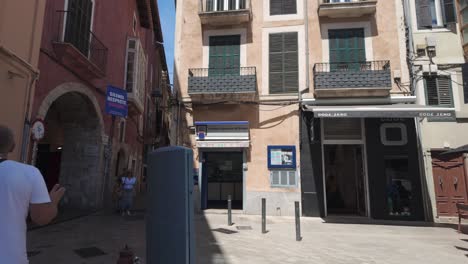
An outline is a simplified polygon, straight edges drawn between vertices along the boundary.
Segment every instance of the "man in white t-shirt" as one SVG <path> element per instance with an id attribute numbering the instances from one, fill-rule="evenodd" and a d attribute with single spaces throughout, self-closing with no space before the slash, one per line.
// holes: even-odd
<path id="1" fill-rule="evenodd" d="M 60 200 L 64 196 L 65 189 L 57 185 L 48 194 L 46 185 L 42 176 L 38 169 L 34 167 L 13 161 L 7 160 L 7 154 L 13 150 L 15 146 L 13 134 L 11 130 L 4 126 L 0 125 L 0 232 L 0 264 L 27 264 L 28 262 L 26 247 L 26 233 L 27 229 L 26 220 L 29 212 L 33 221 L 39 225 L 43 225 L 47 224 L 54 219 L 57 213 L 57 206 Z"/>

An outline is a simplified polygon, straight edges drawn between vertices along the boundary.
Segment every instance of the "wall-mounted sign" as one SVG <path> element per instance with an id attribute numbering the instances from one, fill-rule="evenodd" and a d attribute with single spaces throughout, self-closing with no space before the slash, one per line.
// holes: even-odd
<path id="1" fill-rule="evenodd" d="M 250 144 L 249 141 L 234 141 L 230 142 L 222 141 L 198 141 L 197 143 L 197 147 L 200 148 L 248 148 Z"/>
<path id="2" fill-rule="evenodd" d="M 106 101 L 105 109 L 107 114 L 123 117 L 127 117 L 128 113 L 128 108 L 127 91 L 124 90 L 116 87 L 110 86 L 107 86 Z"/>
<path id="3" fill-rule="evenodd" d="M 268 146 L 268 168 L 271 169 L 279 169 L 283 168 L 294 169 L 296 168 L 296 147 L 294 146 Z"/>
<path id="4" fill-rule="evenodd" d="M 38 141 L 45 137 L 45 126 L 43 121 L 38 119 L 33 124 L 31 129 L 32 137 L 34 141 Z"/>

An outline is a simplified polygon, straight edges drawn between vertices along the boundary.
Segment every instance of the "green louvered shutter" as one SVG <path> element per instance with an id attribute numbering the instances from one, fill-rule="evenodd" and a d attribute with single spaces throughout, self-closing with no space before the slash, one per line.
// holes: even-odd
<path id="1" fill-rule="evenodd" d="M 209 75 L 240 75 L 240 35 L 233 35 L 231 36 L 214 36 L 210 37 L 209 44 L 210 44 L 209 51 Z"/>
<path id="2" fill-rule="evenodd" d="M 359 28 L 357 29 L 347 29 L 329 30 L 329 52 L 330 56 L 329 60 L 331 64 L 331 70 L 359 70 L 361 63 L 366 62 L 364 33 L 364 29 Z"/>
<path id="3" fill-rule="evenodd" d="M 88 56 L 89 49 L 90 43 L 90 35 L 92 16 L 93 2 L 90 0 L 69 0 L 68 5 L 68 12 L 66 13 L 67 17 L 65 35 L 65 42 L 73 44 L 83 55 Z"/>
<path id="4" fill-rule="evenodd" d="M 297 0 L 270 0 L 270 15 L 281 15 L 296 14 L 297 12 Z"/>
<path id="5" fill-rule="evenodd" d="M 269 90 L 271 94 L 284 93 L 293 93 L 298 91 L 299 85 L 298 44 L 298 32 L 289 32 L 287 33 L 277 33 L 269 35 Z"/>
<path id="6" fill-rule="evenodd" d="M 453 106 L 453 101 L 451 89 L 451 78 L 447 76 L 432 76 L 430 77 L 425 77 L 426 95 L 426 100 L 428 105 L 435 106 L 444 106 L 449 107 Z"/>

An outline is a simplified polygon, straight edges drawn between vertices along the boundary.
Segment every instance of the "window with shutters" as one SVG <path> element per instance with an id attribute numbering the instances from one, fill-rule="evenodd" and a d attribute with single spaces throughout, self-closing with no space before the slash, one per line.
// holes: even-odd
<path id="1" fill-rule="evenodd" d="M 269 35 L 269 88 L 270 94 L 289 93 L 297 92 L 299 88 L 299 77 L 298 54 L 298 32 L 289 32 L 287 33 L 274 33 Z"/>
<path id="2" fill-rule="evenodd" d="M 287 15 L 296 14 L 297 12 L 297 0 L 269 0 L 270 2 L 270 14 L 271 16 L 278 15 Z"/>
<path id="3" fill-rule="evenodd" d="M 241 35 L 233 35 L 231 36 L 211 36 L 209 39 L 209 76 L 224 75 L 240 75 L 240 51 Z"/>
<path id="4" fill-rule="evenodd" d="M 363 64 L 361 63 L 366 62 L 365 40 L 364 35 L 364 28 L 356 28 L 354 29 L 343 29 L 329 30 L 328 34 L 329 36 L 329 52 L 330 56 L 331 70 L 360 70 Z"/>
<path id="5" fill-rule="evenodd" d="M 271 186 L 274 187 L 296 187 L 297 185 L 297 180 L 296 171 L 294 170 L 272 170 L 271 172 L 270 170 Z"/>
<path id="6" fill-rule="evenodd" d="M 128 93 L 134 93 L 135 97 L 138 98 L 142 105 L 144 103 L 144 95 L 146 83 L 147 67 L 147 59 L 143 49 L 139 40 L 135 38 L 129 38 L 127 42 L 126 70 L 125 79 L 125 88 Z"/>
<path id="7" fill-rule="evenodd" d="M 415 0 L 416 10 L 417 23 L 419 29 L 427 29 L 447 26 L 448 25 L 457 22 L 457 17 L 456 13 L 455 0 Z"/>
<path id="8" fill-rule="evenodd" d="M 436 106 L 440 106 L 453 107 L 453 102 L 451 80 L 450 76 L 442 76 L 438 75 L 440 76 L 435 76 L 425 77 L 426 99 L 427 105 Z"/>
<path id="9" fill-rule="evenodd" d="M 93 0 L 68 0 L 68 4 L 67 8 L 64 41 L 70 43 L 78 49 L 81 53 L 87 57 L 90 49 L 91 33 L 91 28 L 93 9 Z"/>

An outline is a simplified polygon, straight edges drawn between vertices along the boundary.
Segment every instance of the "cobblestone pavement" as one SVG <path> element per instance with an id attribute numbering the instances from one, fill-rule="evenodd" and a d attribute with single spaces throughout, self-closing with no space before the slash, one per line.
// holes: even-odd
<path id="1" fill-rule="evenodd" d="M 350 264 L 410 264 L 414 263 L 435 264 L 457 264 L 468 263 L 468 235 L 459 234 L 452 228 L 420 226 L 401 226 L 363 223 L 359 224 L 339 223 L 332 221 L 325 223 L 322 219 L 302 218 L 301 224 L 303 241 L 299 242 L 295 241 L 295 232 L 294 219 L 286 217 L 269 217 L 267 223 L 268 234 L 261 234 L 261 224 L 259 216 L 233 215 L 234 226 L 226 226 L 227 216 L 222 214 L 195 215 L 196 223 L 197 263 L 207 264 L 230 263 L 297 263 Z M 142 257 L 144 264 L 145 241 L 144 237 L 145 229 L 144 214 L 141 212 L 131 217 L 123 217 L 101 213 L 28 232 L 28 249 L 32 255 L 30 259 L 31 264 L 53 264 L 57 263 L 80 264 L 116 263 L 118 251 L 126 244 L 134 248 L 137 255 Z M 79 256 L 74 250 L 93 248 L 86 253 L 106 254 L 99 256 L 84 258 Z"/>

